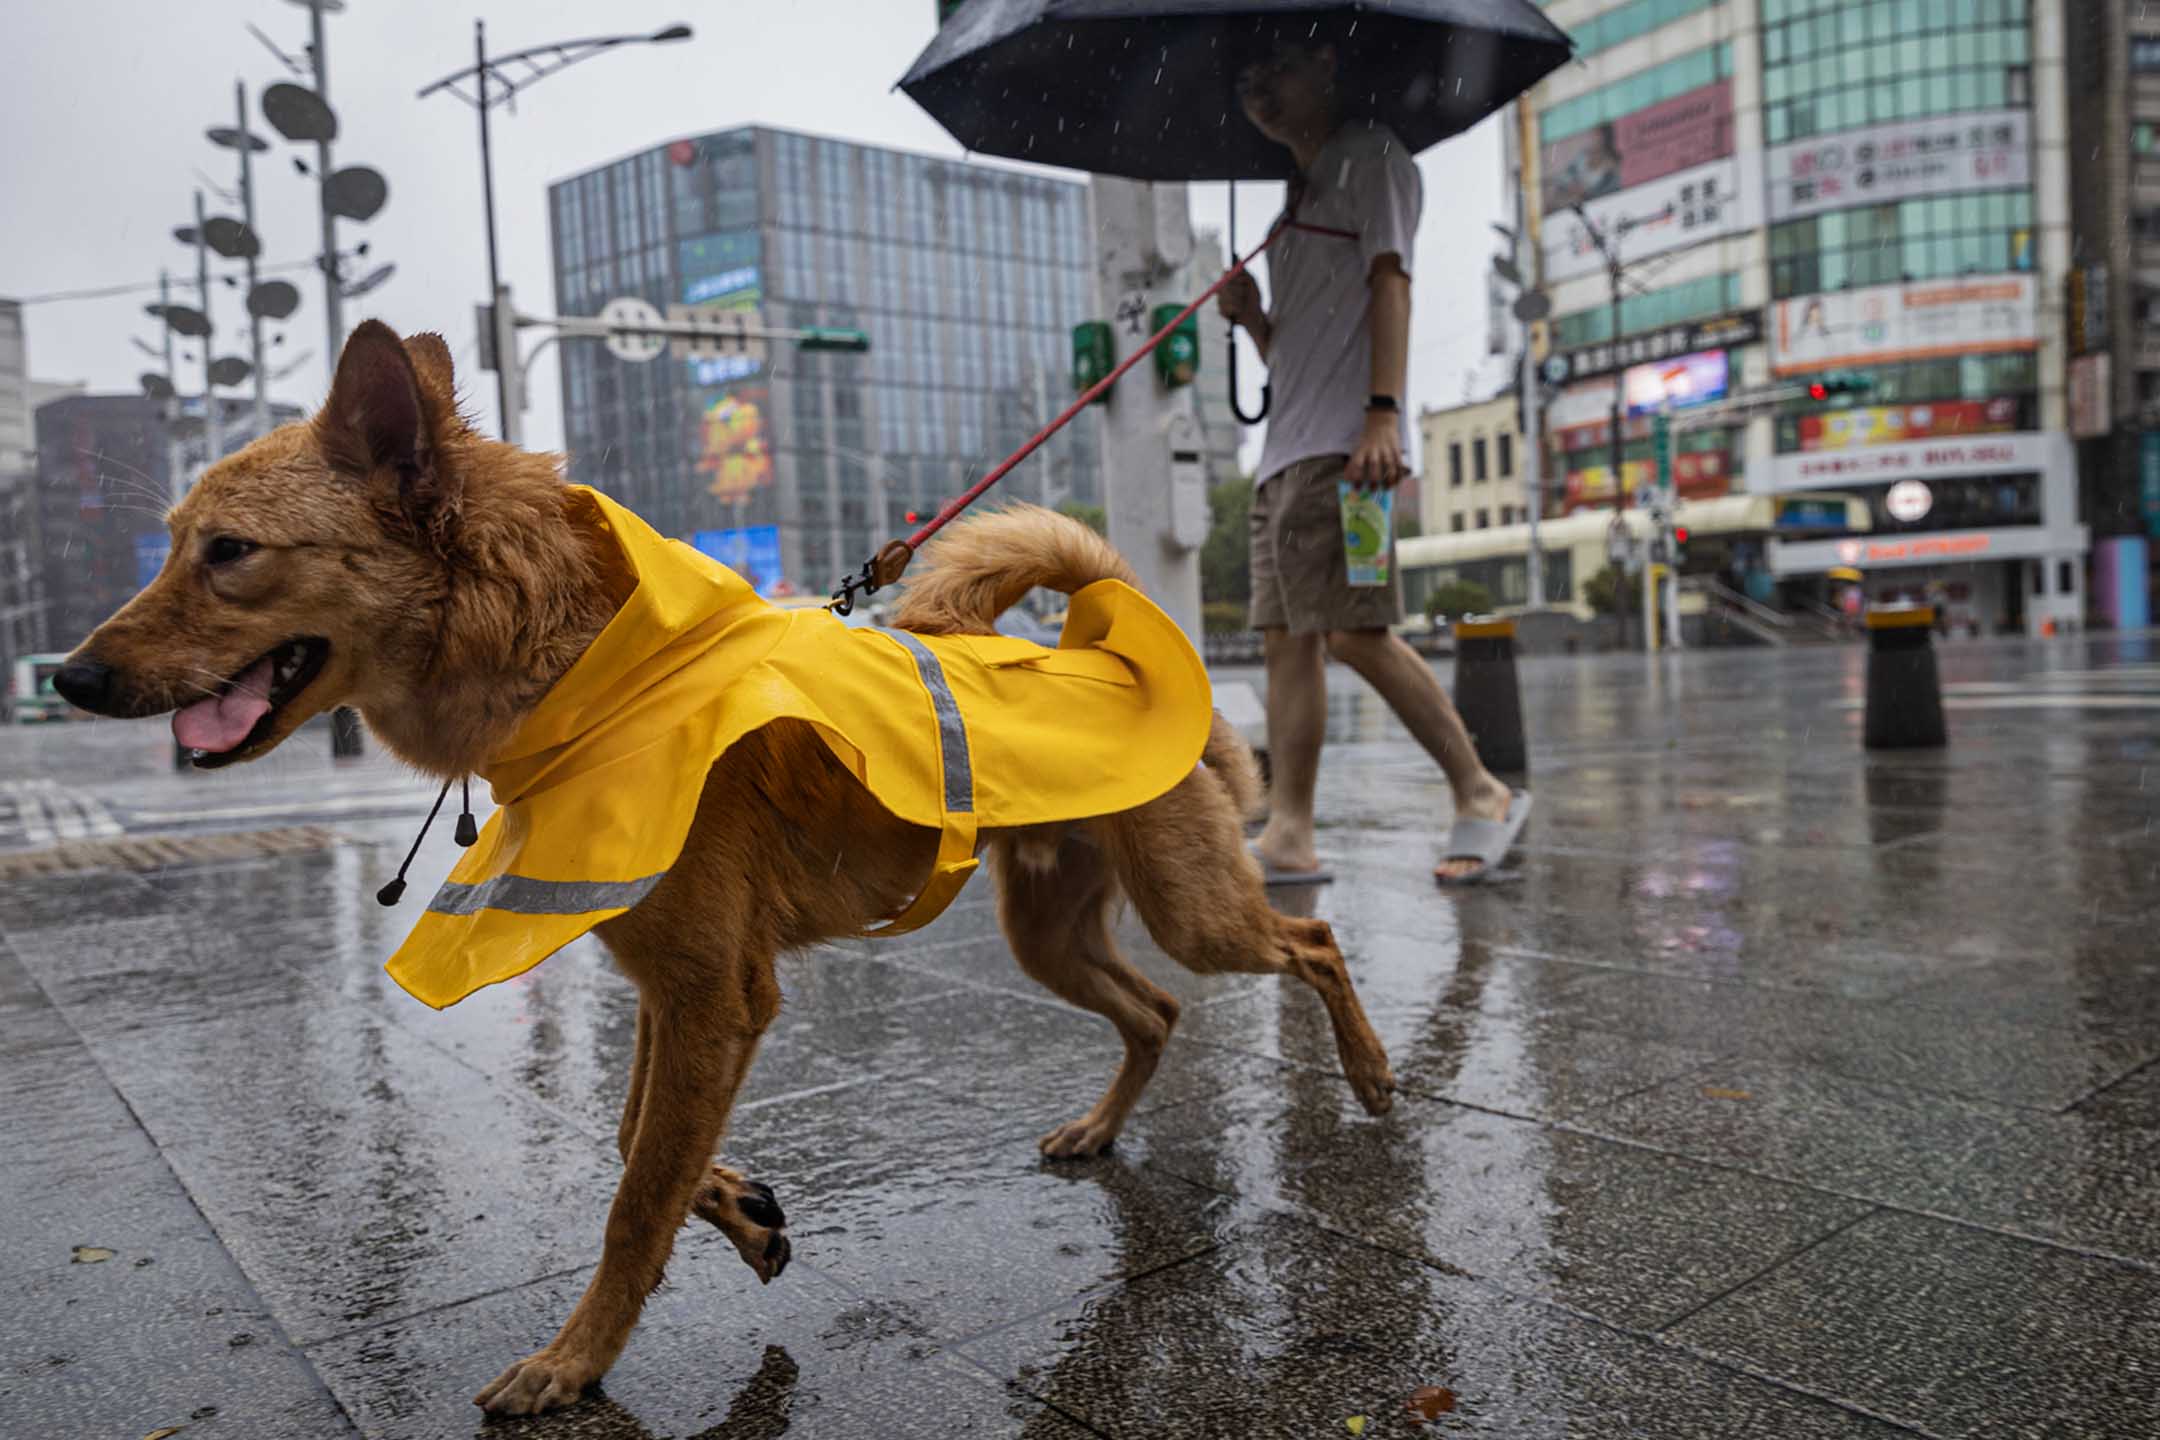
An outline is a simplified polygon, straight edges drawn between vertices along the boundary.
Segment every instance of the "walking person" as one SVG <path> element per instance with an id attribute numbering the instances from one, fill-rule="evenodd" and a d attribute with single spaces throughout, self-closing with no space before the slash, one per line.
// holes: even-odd
<path id="1" fill-rule="evenodd" d="M 1334 49 L 1285 42 L 1245 65 L 1237 76 L 1240 101 L 1249 123 L 1293 153 L 1298 171 L 1289 192 L 1290 226 L 1269 251 L 1273 307 L 1264 306 L 1257 282 L 1242 274 L 1220 292 L 1218 310 L 1249 333 L 1270 369 L 1271 410 L 1251 513 L 1251 623 L 1263 633 L 1272 785 L 1270 817 L 1255 846 L 1273 884 L 1329 879 L 1315 846 L 1313 804 L 1325 722 L 1325 666 L 1332 655 L 1372 685 L 1443 770 L 1454 795 L 1456 818 L 1434 877 L 1446 884 L 1486 879 L 1513 844 L 1531 807 L 1528 793 L 1512 792 L 1485 768 L 1433 669 L 1389 628 L 1403 617 L 1399 577 L 1392 562 L 1385 586 L 1352 586 L 1345 557 L 1339 484 L 1390 489 L 1405 480 L 1403 420 L 1413 245 L 1422 203 L 1420 176 L 1409 153 L 1388 129 L 1345 114 L 1339 100 Z"/>

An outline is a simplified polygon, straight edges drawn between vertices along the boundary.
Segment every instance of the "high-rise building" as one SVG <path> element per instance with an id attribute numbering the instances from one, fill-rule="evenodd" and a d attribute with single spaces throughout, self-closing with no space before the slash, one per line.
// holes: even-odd
<path id="1" fill-rule="evenodd" d="M 1828 573 L 1859 570 L 1875 603 L 1926 595 L 1946 602 L 1959 628 L 2036 631 L 2082 618 L 2087 542 L 2070 431 L 2064 297 L 2071 265 L 2064 0 L 1553 0 L 1546 12 L 1578 41 L 1578 59 L 1530 92 L 1526 196 L 1552 315 L 1547 327 L 1547 514 L 1610 506 L 1653 476 L 1652 417 L 1665 411 L 1673 428 L 1671 471 L 1679 500 L 1703 517 L 1688 547 L 1686 566 L 1787 604 L 1819 599 Z M 1613 475 L 1609 428 L 1616 387 L 1624 413 L 1620 476 Z M 1864 502 L 1869 528 L 1856 531 L 1839 497 Z"/>
<path id="2" fill-rule="evenodd" d="M 42 632 L 42 572 L 36 561 L 35 452 L 26 341 L 20 303 L 0 299 L 0 685 L 4 685 L 15 656 L 37 650 Z"/>
<path id="3" fill-rule="evenodd" d="M 747 127 L 665 143 L 550 186 L 558 312 L 595 315 L 610 298 L 635 295 L 655 305 L 757 310 L 767 325 L 859 327 L 870 335 L 869 354 L 810 354 L 776 342 L 767 353 L 623 362 L 592 341 L 562 345 L 562 395 L 571 476 L 620 498 L 661 530 L 709 548 L 768 590 L 821 591 L 1002 458 L 1070 402 L 1071 327 L 1096 311 L 1087 188 L 1074 182 L 758 127 Z M 1100 505 L 1101 412 L 1091 407 L 1000 484 L 1004 497 Z"/>
<path id="4" fill-rule="evenodd" d="M 2115 624 L 2144 624 L 2152 613 L 2152 545 L 2160 539 L 2160 11 L 2130 0 L 2083 0 L 2069 6 L 2067 39 L 2073 246 L 2065 337 L 2071 358 L 2071 425 L 2078 442 L 2086 515 L 2095 533 L 2094 612 Z"/>
<path id="5" fill-rule="evenodd" d="M 35 411 L 36 475 L 33 518 L 44 613 L 35 649 L 70 650 L 139 590 L 163 565 L 168 539 L 164 516 L 173 499 L 173 466 L 190 476 L 206 463 L 200 398 L 176 402 L 177 415 L 168 417 L 167 402 L 144 395 L 69 394 L 40 405 Z M 251 403 L 235 399 L 221 399 L 222 437 L 227 454 L 253 440 Z M 273 404 L 270 417 L 274 426 L 298 420 L 304 412 L 290 405 Z"/>

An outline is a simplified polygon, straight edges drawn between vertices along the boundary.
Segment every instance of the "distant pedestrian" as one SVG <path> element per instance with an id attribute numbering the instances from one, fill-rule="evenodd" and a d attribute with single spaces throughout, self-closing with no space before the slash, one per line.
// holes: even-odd
<path id="1" fill-rule="evenodd" d="M 1315 847 L 1313 805 L 1325 720 L 1325 665 L 1330 654 L 1349 665 L 1377 690 L 1447 775 L 1458 814 L 1435 878 L 1453 883 L 1482 877 L 1510 850 L 1531 805 L 1486 770 L 1434 670 L 1388 628 L 1403 617 L 1399 573 L 1380 586 L 1350 584 L 1339 487 L 1393 488 L 1409 477 L 1402 453 L 1411 260 L 1422 200 L 1421 179 L 1408 151 L 1387 128 L 1344 116 L 1333 47 L 1283 43 L 1253 57 L 1237 75 L 1246 119 L 1296 157 L 1287 210 L 1292 224 L 1270 250 L 1271 308 L 1250 276 L 1241 275 L 1220 292 L 1219 311 L 1248 332 L 1271 370 L 1272 406 L 1251 514 L 1252 624 L 1263 632 L 1272 784 L 1270 818 L 1255 848 L 1273 880 L 1292 882 L 1327 877 Z"/>

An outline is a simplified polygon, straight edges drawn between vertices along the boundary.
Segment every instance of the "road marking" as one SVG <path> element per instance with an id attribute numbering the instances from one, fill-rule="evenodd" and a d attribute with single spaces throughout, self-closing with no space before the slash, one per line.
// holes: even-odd
<path id="1" fill-rule="evenodd" d="M 395 814 L 427 810 L 437 792 L 433 787 L 424 791 L 366 794 L 320 799 L 290 799 L 250 805 L 168 811 L 128 811 L 130 822 L 137 828 L 154 825 L 179 825 L 263 819 L 280 816 L 343 816 L 369 812 Z M 476 815 L 489 808 L 483 805 L 476 807 Z"/>

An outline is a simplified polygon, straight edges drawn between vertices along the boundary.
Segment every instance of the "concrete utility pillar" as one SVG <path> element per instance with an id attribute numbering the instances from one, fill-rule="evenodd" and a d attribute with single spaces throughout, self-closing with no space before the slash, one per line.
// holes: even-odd
<path id="1" fill-rule="evenodd" d="M 1209 529 L 1203 442 L 1192 386 L 1166 391 L 1150 363 L 1142 362 L 1120 379 L 1110 392 L 1103 435 L 1104 500 L 1110 540 L 1135 568 L 1148 595 L 1183 627 L 1197 648 L 1201 644 L 1199 551 Z M 1193 247 L 1187 193 L 1184 184 L 1151 184 L 1098 176 L 1090 182 L 1091 212 L 1096 238 L 1098 315 L 1112 322 L 1118 361 L 1130 356 L 1152 333 L 1149 314 L 1158 304 L 1188 302 L 1192 297 L 1177 289 L 1177 278 Z"/>

